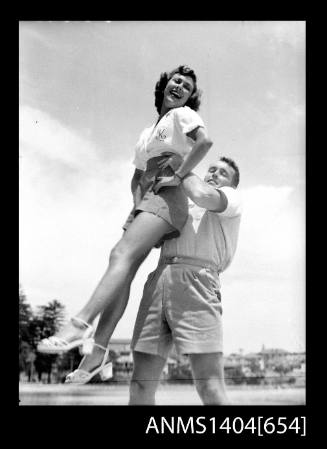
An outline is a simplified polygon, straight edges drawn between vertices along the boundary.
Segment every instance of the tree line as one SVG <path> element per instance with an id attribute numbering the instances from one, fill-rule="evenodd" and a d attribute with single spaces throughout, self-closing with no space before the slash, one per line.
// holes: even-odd
<path id="1" fill-rule="evenodd" d="M 28 302 L 21 285 L 19 287 L 19 379 L 24 378 L 30 381 L 36 380 L 51 383 L 53 379 L 57 382 L 63 382 L 66 374 L 71 371 L 77 368 L 82 357 L 77 348 L 66 353 L 58 355 L 54 354 L 42 354 L 37 352 L 36 348 L 39 341 L 52 335 L 59 329 L 65 320 L 65 307 L 61 302 L 56 299 L 50 301 L 45 305 L 38 306 L 34 312 Z"/>

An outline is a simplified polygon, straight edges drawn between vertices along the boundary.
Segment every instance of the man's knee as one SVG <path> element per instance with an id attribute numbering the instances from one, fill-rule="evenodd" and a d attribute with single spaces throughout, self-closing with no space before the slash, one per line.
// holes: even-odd
<path id="1" fill-rule="evenodd" d="M 203 379 L 199 380 L 195 380 L 196 388 L 204 404 L 208 404 L 224 405 L 228 403 L 227 397 L 226 396 L 225 387 L 224 383 L 222 379 Z"/>
<path id="2" fill-rule="evenodd" d="M 197 389 L 201 395 L 208 397 L 209 397 L 219 391 L 219 384 L 217 380 L 215 379 L 202 379 L 200 380 L 195 380 L 195 382 Z"/>
<path id="3" fill-rule="evenodd" d="M 151 398 L 154 396 L 155 390 L 151 384 L 152 384 L 152 382 L 148 382 L 144 380 L 140 380 L 132 379 L 130 383 L 130 402 L 136 404 L 140 404 L 144 403 L 148 401 L 151 396 Z"/>
<path id="4" fill-rule="evenodd" d="M 136 394 L 145 392 L 147 388 L 146 387 L 146 383 L 144 380 L 140 380 L 132 379 L 130 383 L 130 392 Z"/>

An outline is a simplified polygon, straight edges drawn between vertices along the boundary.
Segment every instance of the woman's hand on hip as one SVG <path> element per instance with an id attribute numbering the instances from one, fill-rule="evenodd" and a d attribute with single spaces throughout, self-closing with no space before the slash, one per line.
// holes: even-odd
<path id="1" fill-rule="evenodd" d="M 175 171 L 179 168 L 183 161 L 183 159 L 181 155 L 177 154 L 173 154 L 170 156 L 166 158 L 168 159 L 161 161 L 162 162 L 158 163 L 158 167 L 161 169 L 163 169 L 169 166 Z"/>
<path id="2" fill-rule="evenodd" d="M 178 186 L 181 182 L 180 178 L 174 175 L 173 176 L 163 177 L 159 177 L 158 176 L 157 181 L 153 187 L 153 190 L 156 195 L 162 187 L 173 187 Z"/>

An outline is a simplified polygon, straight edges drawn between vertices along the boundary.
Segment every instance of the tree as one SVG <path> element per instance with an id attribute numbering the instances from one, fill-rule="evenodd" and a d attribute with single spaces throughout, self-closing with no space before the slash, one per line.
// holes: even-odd
<path id="1" fill-rule="evenodd" d="M 57 300 L 52 300 L 47 305 L 39 306 L 37 314 L 31 322 L 31 328 L 34 339 L 33 343 L 34 349 L 40 339 L 46 338 L 56 333 L 61 326 L 64 320 L 65 311 L 65 306 Z M 47 354 L 37 353 L 37 357 L 35 363 L 39 380 L 41 380 L 43 372 L 47 373 L 48 384 L 51 382 L 51 373 L 53 365 L 58 359 L 58 355 L 54 354 Z"/>
<path id="2" fill-rule="evenodd" d="M 35 350 L 38 343 L 41 339 L 46 338 L 54 334 L 60 327 L 63 321 L 64 317 L 64 312 L 65 306 L 56 300 L 52 300 L 46 305 L 38 306 L 37 312 L 29 321 L 28 332 L 29 330 L 29 343 Z"/>
<path id="3" fill-rule="evenodd" d="M 31 332 L 31 323 L 33 320 L 33 313 L 31 307 L 27 302 L 26 296 L 21 285 L 19 285 L 19 373 L 24 372 L 31 377 L 32 369 L 31 355 L 32 351 L 34 335 Z"/>
<path id="4" fill-rule="evenodd" d="M 33 315 L 31 307 L 27 302 L 26 296 L 20 284 L 19 289 L 19 347 L 21 347 L 23 341 L 31 344 L 33 337 L 30 332 L 30 324 L 33 319 Z"/>
<path id="5" fill-rule="evenodd" d="M 36 348 L 39 341 L 52 335 L 60 328 L 64 320 L 65 310 L 65 306 L 57 300 L 53 300 L 44 305 L 38 307 L 37 313 L 34 314 L 31 307 L 27 302 L 26 296 L 20 284 L 19 289 L 19 369 L 27 374 L 33 372 L 32 368 L 36 370 L 40 381 L 42 377 L 42 373 L 47 373 L 48 382 L 51 383 L 51 374 L 53 363 L 57 362 L 58 355 L 54 354 L 42 354 L 36 352 Z M 74 354 L 73 362 L 74 367 L 81 358 L 79 354 Z M 59 368 L 61 359 L 67 359 L 71 360 L 71 356 L 63 355 L 59 359 Z"/>
<path id="6" fill-rule="evenodd" d="M 282 375 L 286 375 L 290 370 L 291 372 L 291 368 L 288 363 L 282 362 L 281 362 L 274 367 L 274 371 L 278 373 L 282 376 Z"/>
<path id="7" fill-rule="evenodd" d="M 62 324 L 64 320 L 65 312 L 65 306 L 57 300 L 51 300 L 47 305 L 38 307 L 39 310 L 37 314 L 38 320 L 41 325 L 40 334 L 40 338 L 46 338 L 54 334 L 58 331 Z"/>

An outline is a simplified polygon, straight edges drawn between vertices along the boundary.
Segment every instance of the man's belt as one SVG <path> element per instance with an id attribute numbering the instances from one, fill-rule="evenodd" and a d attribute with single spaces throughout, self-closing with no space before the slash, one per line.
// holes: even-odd
<path id="1" fill-rule="evenodd" d="M 214 263 L 210 261 L 198 258 L 194 258 L 185 256 L 164 256 L 160 258 L 159 264 L 184 264 L 191 265 L 204 268 L 208 268 L 215 272 L 219 272 L 218 266 Z"/>

